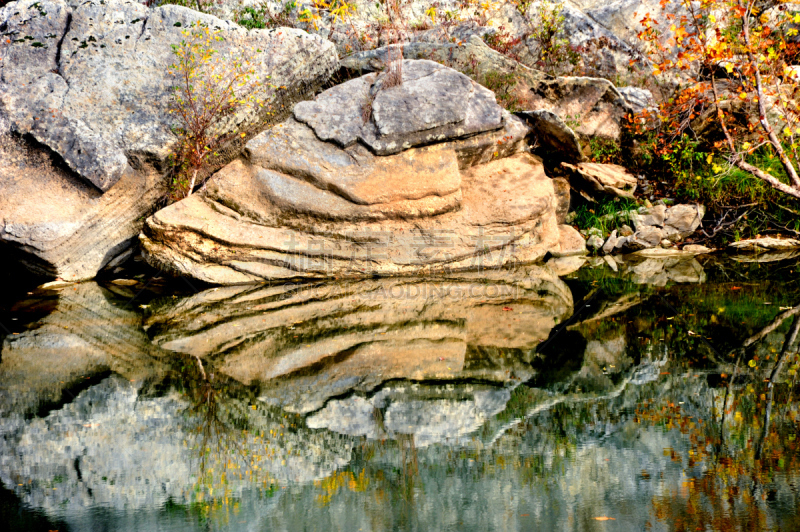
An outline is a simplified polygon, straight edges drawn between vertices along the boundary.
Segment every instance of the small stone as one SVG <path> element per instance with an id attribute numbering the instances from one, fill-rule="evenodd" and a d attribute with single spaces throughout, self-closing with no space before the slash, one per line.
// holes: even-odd
<path id="1" fill-rule="evenodd" d="M 659 245 L 662 239 L 662 232 L 659 228 L 651 226 L 645 226 L 636 232 L 631 239 L 630 243 L 631 247 L 635 247 L 639 249 L 655 247 Z"/>
<path id="2" fill-rule="evenodd" d="M 675 243 L 681 241 L 683 237 L 682 233 L 673 227 L 669 225 L 665 225 L 662 230 L 663 237 Z"/>
<path id="3" fill-rule="evenodd" d="M 664 227 L 669 226 L 674 228 L 680 233 L 682 238 L 685 238 L 693 233 L 699 227 L 705 212 L 705 208 L 701 205 L 694 205 L 680 204 L 667 209 L 664 221 Z"/>
<path id="4" fill-rule="evenodd" d="M 666 206 L 660 205 L 645 210 L 639 217 L 638 221 L 640 225 L 663 227 L 666 213 Z"/>
<path id="5" fill-rule="evenodd" d="M 139 281 L 132 279 L 116 279 L 111 281 L 111 283 L 116 285 L 123 286 L 133 286 L 139 283 L 137 282 Z"/>
<path id="6" fill-rule="evenodd" d="M 604 242 L 603 238 L 593 234 L 588 239 L 586 242 L 586 247 L 595 251 L 599 249 L 603 246 Z"/>
<path id="7" fill-rule="evenodd" d="M 48 282 L 41 285 L 36 288 L 46 290 L 55 290 L 60 289 L 73 284 L 72 282 L 64 281 L 59 279 L 59 280 Z"/>
<path id="8" fill-rule="evenodd" d="M 613 230 L 611 234 L 602 247 L 602 251 L 607 254 L 612 253 L 615 248 L 616 244 L 619 239 L 617 235 L 617 230 Z"/>
<path id="9" fill-rule="evenodd" d="M 619 235 L 625 237 L 631 236 L 635 233 L 634 232 L 632 228 L 626 224 L 623 224 L 619 231 Z"/>
<path id="10" fill-rule="evenodd" d="M 668 239 L 662 239 L 660 243 L 660 246 L 663 248 L 670 248 L 673 246 L 673 242 Z"/>
<path id="11" fill-rule="evenodd" d="M 711 249 L 705 246 L 696 244 L 686 244 L 682 249 L 687 252 L 698 254 L 703 254 L 708 253 L 712 251 Z"/>
<path id="12" fill-rule="evenodd" d="M 608 266 L 615 272 L 618 272 L 618 266 L 613 256 L 609 255 L 605 255 L 603 258 Z"/>
<path id="13" fill-rule="evenodd" d="M 586 236 L 594 236 L 601 237 L 601 239 L 603 235 L 601 229 L 596 227 L 592 227 L 586 230 Z"/>

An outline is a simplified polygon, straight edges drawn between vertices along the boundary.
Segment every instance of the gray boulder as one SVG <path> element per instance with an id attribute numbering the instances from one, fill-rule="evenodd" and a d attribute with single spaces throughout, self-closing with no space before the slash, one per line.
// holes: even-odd
<path id="1" fill-rule="evenodd" d="M 301 102 L 295 107 L 294 115 L 297 120 L 308 125 L 322 141 L 332 141 L 342 148 L 348 148 L 358 141 L 370 148 L 376 155 L 390 155 L 415 146 L 472 135 L 501 128 L 503 124 L 502 110 L 496 103 L 493 93 L 457 71 L 427 60 L 403 61 L 402 82 L 399 86 L 381 88 L 386 75 L 372 74 L 360 77 L 329 89 L 310 102 Z"/>
<path id="2" fill-rule="evenodd" d="M 223 40 L 218 44 L 221 57 L 245 48 L 260 75 L 271 76 L 269 84 L 263 84 L 259 95 L 268 110 L 234 116 L 222 131 L 252 131 L 262 128 L 267 112 L 278 113 L 326 80 L 338 61 L 332 44 L 298 30 L 247 32 L 236 25 L 176 5 L 150 9 L 136 2 L 120 0 L 90 0 L 74 6 L 61 0 L 19 0 L 0 9 L 0 23 L 3 28 L 0 49 L 0 120 L 4 155 L 0 169 L 0 239 L 24 252 L 27 262 L 43 273 L 69 279 L 87 279 L 134 242 L 143 218 L 164 193 L 161 172 L 175 142 L 167 109 L 171 82 L 166 70 L 175 60 L 170 46 L 184 38 L 180 32 L 198 20 L 220 30 Z"/>
<path id="3" fill-rule="evenodd" d="M 534 140 L 534 144 L 552 153 L 552 156 L 571 162 L 580 162 L 585 159 L 579 137 L 572 128 L 568 126 L 560 116 L 550 110 L 539 110 L 520 112 L 516 114 L 528 124 L 532 131 L 532 136 Z"/>

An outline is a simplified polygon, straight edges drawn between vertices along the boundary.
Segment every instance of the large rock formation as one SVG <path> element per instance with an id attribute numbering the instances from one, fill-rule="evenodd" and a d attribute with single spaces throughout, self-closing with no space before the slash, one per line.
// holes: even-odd
<path id="1" fill-rule="evenodd" d="M 270 84 L 263 83 L 257 96 L 265 101 L 268 112 L 276 114 L 325 82 L 338 61 L 332 44 L 296 29 L 247 32 L 235 24 L 172 5 L 151 9 L 136 2 L 121 0 L 91 0 L 78 4 L 57 0 L 19 0 L 0 9 L 0 132 L 3 138 L 0 144 L 0 240 L 22 251 L 30 264 L 41 272 L 67 279 L 87 279 L 134 242 L 142 221 L 165 191 L 161 189 L 163 165 L 175 142 L 167 112 L 172 81 L 166 70 L 175 61 L 171 47 L 183 38 L 182 31 L 199 21 L 219 31 L 218 53 L 224 58 L 245 49 L 259 76 L 270 76 Z M 262 110 L 238 114 L 222 131 L 257 131 L 268 116 Z"/>
<path id="2" fill-rule="evenodd" d="M 156 346 L 203 359 L 208 367 L 247 385 L 260 385 L 260 399 L 290 411 L 304 413 L 319 409 L 328 399 L 351 391 L 368 392 L 393 379 L 446 381 L 463 380 L 509 384 L 527 381 L 536 373 L 531 366 L 538 344 L 547 338 L 554 326 L 572 313 L 572 296 L 567 286 L 545 267 L 535 266 L 516 270 L 454 274 L 432 280 L 413 278 L 363 280 L 354 282 L 271 286 L 235 286 L 212 289 L 158 308 L 146 318 L 145 325 Z"/>
<path id="3" fill-rule="evenodd" d="M 488 90 L 451 69 L 429 61 L 403 61 L 403 84 L 381 89 L 386 74 L 370 74 L 327 90 L 314 101 L 296 105 L 293 118 L 249 141 L 243 158 L 226 166 L 208 182 L 207 190 L 158 212 L 148 220 L 141 239 L 146 256 L 153 265 L 209 282 L 223 284 L 286 278 L 418 274 L 424 271 L 496 267 L 515 262 L 535 262 L 558 244 L 555 194 L 539 159 L 522 152 L 527 130 L 520 120 L 499 108 Z"/>

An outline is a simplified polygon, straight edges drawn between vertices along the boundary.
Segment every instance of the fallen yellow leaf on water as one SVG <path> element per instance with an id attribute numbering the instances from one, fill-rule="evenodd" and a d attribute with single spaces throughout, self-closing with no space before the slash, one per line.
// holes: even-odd
<path id="1" fill-rule="evenodd" d="M 593 518 L 594 520 L 603 521 L 615 520 L 616 519 L 612 517 L 602 516 L 598 516 L 600 517 L 595 517 Z"/>

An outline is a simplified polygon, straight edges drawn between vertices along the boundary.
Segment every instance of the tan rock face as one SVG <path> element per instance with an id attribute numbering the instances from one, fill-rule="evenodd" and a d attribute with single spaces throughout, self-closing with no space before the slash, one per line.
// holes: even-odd
<path id="1" fill-rule="evenodd" d="M 0 368 L 0 416 L 6 417 L 10 412 L 31 413 L 44 401 L 59 402 L 65 390 L 82 380 L 111 370 L 132 381 L 151 377 L 166 369 L 158 357 L 160 352 L 141 330 L 141 316 L 137 312 L 112 303 L 113 295 L 94 282 L 86 282 L 67 286 L 60 290 L 53 310 L 42 320 L 37 328 L 14 335 L 7 336 L 0 346 L 2 361 Z"/>
<path id="2" fill-rule="evenodd" d="M 510 264 L 536 262 L 559 242 L 553 182 L 545 175 L 541 160 L 520 151 L 528 128 L 518 119 L 479 99 L 465 103 L 464 116 L 476 112 L 503 117 L 499 128 L 462 139 L 460 129 L 441 142 L 380 156 L 358 140 L 343 148 L 349 131 L 363 132 L 363 117 L 342 112 L 326 123 L 319 113 L 313 115 L 314 129 L 292 118 L 249 141 L 243 158 L 226 166 L 207 183 L 207 190 L 152 215 L 140 239 L 149 261 L 154 265 L 217 284 L 296 278 L 361 277 L 376 275 L 412 275 L 427 272 L 494 268 Z M 418 85 L 409 88 L 429 116 L 439 116 L 437 92 L 417 94 Z M 341 88 L 328 95 L 322 94 L 299 115 L 341 95 Z M 317 132 L 325 130 L 340 140 L 321 141 Z M 436 64 L 434 73 L 444 78 L 452 75 Z M 413 115 L 408 99 L 396 103 Z M 441 116 L 448 117 L 451 102 L 444 102 Z M 406 61 L 406 69 L 413 73 L 414 61 Z M 421 62 L 426 69 L 432 68 L 430 62 Z M 424 132 L 424 120 L 416 125 Z"/>
<path id="3" fill-rule="evenodd" d="M 329 398 L 351 390 L 368 391 L 391 379 L 432 380 L 476 379 L 502 383 L 529 379 L 534 374 L 530 364 L 538 344 L 547 338 L 552 327 L 572 313 L 572 299 L 568 288 L 549 268 L 533 266 L 508 271 L 470 272 L 429 279 L 417 278 L 370 279 L 351 282 L 230 287 L 209 290 L 157 309 L 144 320 L 149 334 L 160 348 L 204 358 L 205 364 L 247 385 L 260 384 L 262 400 L 299 412 L 315 411 Z"/>
<path id="4" fill-rule="evenodd" d="M 436 270 L 486 269 L 516 262 L 536 262 L 559 242 L 552 185 L 539 160 L 525 153 L 466 170 L 462 176 L 462 187 L 455 195 L 365 206 L 356 205 L 329 191 L 324 191 L 292 177 L 236 161 L 214 176 L 205 194 L 197 194 L 158 212 L 150 218 L 140 239 L 149 262 L 205 281 L 220 284 L 299 277 L 310 278 L 410 274 Z M 319 210 L 330 208 L 331 215 Z M 274 184 L 280 179 L 282 190 Z"/>
<path id="5" fill-rule="evenodd" d="M 455 151 L 446 147 L 411 149 L 397 154 L 384 157 L 376 157 L 363 145 L 357 144 L 346 150 L 340 150 L 335 145 L 319 140 L 310 128 L 292 119 L 271 129 L 269 133 L 255 138 L 248 146 L 251 163 L 274 171 L 304 179 L 320 191 L 330 191 L 348 202 L 359 206 L 391 203 L 406 200 L 417 200 L 431 196 L 443 197 L 458 192 L 461 187 L 461 178 Z M 303 144 L 304 150 L 296 149 L 299 142 Z"/>
<path id="6" fill-rule="evenodd" d="M 550 252 L 553 257 L 557 258 L 586 255 L 587 251 L 586 242 L 582 235 L 573 227 L 562 223 L 558 228 L 560 237 L 558 247 Z"/>

